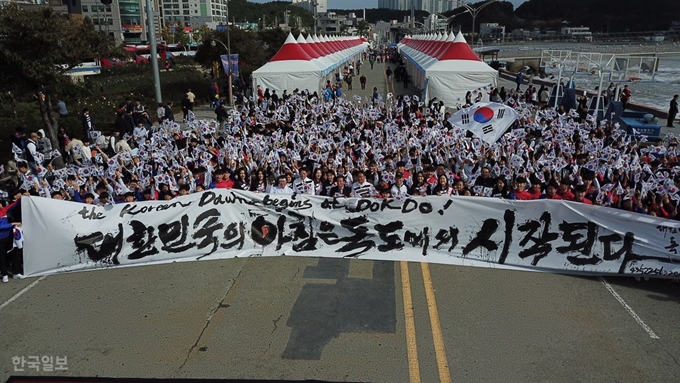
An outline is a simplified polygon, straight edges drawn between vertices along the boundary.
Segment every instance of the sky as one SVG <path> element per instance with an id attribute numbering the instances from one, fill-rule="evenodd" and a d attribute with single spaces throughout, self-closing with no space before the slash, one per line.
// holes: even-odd
<path id="1" fill-rule="evenodd" d="M 328 9 L 351 9 L 372 8 L 377 8 L 378 0 L 328 0 Z M 506 0 L 514 4 L 515 8 L 516 7 L 527 0 Z M 268 2 L 273 0 L 250 0 L 248 1 L 259 3 L 263 3 Z M 479 1 L 471 0 L 467 3 L 475 3 Z"/>

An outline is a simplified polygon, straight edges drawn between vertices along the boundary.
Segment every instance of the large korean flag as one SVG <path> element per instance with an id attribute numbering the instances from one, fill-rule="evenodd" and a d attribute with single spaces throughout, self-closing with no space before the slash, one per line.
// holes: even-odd
<path id="1" fill-rule="evenodd" d="M 469 130 L 474 134 L 489 144 L 495 143 L 514 122 L 519 116 L 518 112 L 512 108 L 499 103 L 487 102 L 479 102 L 468 108 L 462 109 L 456 113 L 448 120 L 452 125 Z"/>

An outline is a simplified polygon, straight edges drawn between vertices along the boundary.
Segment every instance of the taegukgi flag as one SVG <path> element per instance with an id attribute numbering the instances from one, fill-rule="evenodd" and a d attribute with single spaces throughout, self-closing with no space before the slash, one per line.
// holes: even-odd
<path id="1" fill-rule="evenodd" d="M 512 108 L 499 103 L 489 102 L 479 102 L 468 108 L 464 108 L 457 112 L 448 120 L 452 125 L 469 130 L 474 134 L 486 142 L 492 144 L 496 142 L 514 122 L 519 116 L 518 112 Z"/>

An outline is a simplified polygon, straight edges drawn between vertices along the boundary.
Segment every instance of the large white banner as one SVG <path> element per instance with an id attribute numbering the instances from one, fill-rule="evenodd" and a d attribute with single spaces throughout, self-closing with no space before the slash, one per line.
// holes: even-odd
<path id="1" fill-rule="evenodd" d="M 401 199 L 338 199 L 316 196 L 280 196 L 221 189 L 208 191 L 167 201 L 127 203 L 104 207 L 40 198 L 22 198 L 25 239 L 24 261 L 26 274 L 32 276 L 59 272 L 156 263 L 251 256 L 306 256 L 343 257 L 376 260 L 409 261 L 571 273 L 620 274 L 671 277 L 680 277 L 680 223 L 614 209 L 561 201 L 512 201 L 479 197 L 424 197 Z"/>

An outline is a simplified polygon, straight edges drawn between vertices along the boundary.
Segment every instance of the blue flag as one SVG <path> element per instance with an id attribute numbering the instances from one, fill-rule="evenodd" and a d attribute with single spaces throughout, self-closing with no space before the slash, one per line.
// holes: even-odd
<path id="1" fill-rule="evenodd" d="M 224 70 L 227 75 L 230 73 L 238 77 L 239 75 L 239 64 L 238 60 L 239 60 L 238 54 L 232 54 L 230 55 L 222 55 L 220 56 L 222 64 Z"/>

